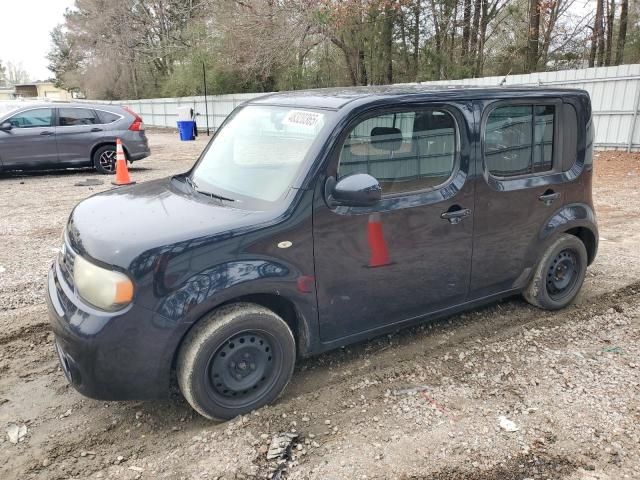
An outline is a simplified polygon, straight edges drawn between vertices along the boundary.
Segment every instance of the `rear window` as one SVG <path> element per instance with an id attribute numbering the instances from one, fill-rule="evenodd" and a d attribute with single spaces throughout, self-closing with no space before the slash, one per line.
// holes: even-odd
<path id="1" fill-rule="evenodd" d="M 555 105 L 523 105 L 519 104 L 499 107 L 490 112 L 486 123 L 484 145 L 484 158 L 486 167 L 491 174 L 498 177 L 510 177 L 548 171 L 552 169 L 553 165 Z"/>
<path id="2" fill-rule="evenodd" d="M 121 116 L 114 113 L 103 111 L 99 111 L 95 112 L 97 113 L 100 119 L 100 123 L 105 124 L 113 123 L 121 118 Z"/>
<path id="3" fill-rule="evenodd" d="M 79 108 L 59 108 L 59 126 L 73 126 L 90 125 L 100 123 L 94 111 L 89 109 Z"/>

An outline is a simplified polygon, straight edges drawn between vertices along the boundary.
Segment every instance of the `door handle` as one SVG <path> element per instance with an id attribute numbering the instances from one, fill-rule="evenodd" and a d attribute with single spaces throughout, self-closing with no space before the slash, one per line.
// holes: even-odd
<path id="1" fill-rule="evenodd" d="M 95 127 L 97 128 L 93 128 L 89 131 L 92 132 L 100 132 L 104 130 L 101 128 L 99 128 Z"/>
<path id="2" fill-rule="evenodd" d="M 548 190 L 543 194 L 539 197 L 539 201 L 543 202 L 545 206 L 549 206 L 556 200 L 561 196 L 559 192 L 553 192 L 552 190 Z"/>
<path id="3" fill-rule="evenodd" d="M 461 222 L 465 218 L 471 215 L 471 210 L 467 208 L 462 208 L 458 206 L 453 206 L 445 212 L 441 213 L 440 218 L 447 220 L 452 224 L 457 224 Z"/>
<path id="4" fill-rule="evenodd" d="M 54 132 L 48 131 L 44 131 L 40 133 L 40 135 L 45 136 L 49 136 L 54 134 Z"/>

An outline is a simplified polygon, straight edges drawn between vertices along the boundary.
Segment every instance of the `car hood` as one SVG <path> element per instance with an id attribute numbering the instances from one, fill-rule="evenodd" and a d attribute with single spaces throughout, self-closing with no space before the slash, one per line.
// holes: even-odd
<path id="1" fill-rule="evenodd" d="M 114 189 L 94 195 L 78 204 L 71 214 L 67 228 L 67 237 L 72 248 L 79 253 L 90 257 L 103 263 L 128 269 L 134 260 L 148 252 L 169 248 L 180 248 L 181 242 L 203 240 L 215 241 L 217 237 L 230 238 L 264 226 L 277 216 L 277 212 L 245 210 L 233 206 L 232 202 L 217 200 L 192 190 L 182 177 L 172 177 Z"/>

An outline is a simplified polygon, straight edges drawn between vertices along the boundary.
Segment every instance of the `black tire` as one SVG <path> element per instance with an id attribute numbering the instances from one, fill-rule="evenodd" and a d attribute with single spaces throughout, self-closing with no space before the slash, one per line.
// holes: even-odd
<path id="1" fill-rule="evenodd" d="M 247 303 L 239 303 L 220 308 L 199 322 L 188 334 L 180 348 L 177 360 L 177 378 L 182 394 L 191 406 L 204 417 L 215 420 L 227 420 L 249 412 L 274 401 L 283 392 L 291 377 L 295 366 L 296 350 L 294 337 L 288 325 L 275 313 L 258 305 Z"/>
<path id="2" fill-rule="evenodd" d="M 102 174 L 115 174 L 116 149 L 116 145 L 105 145 L 98 148 L 94 153 L 92 159 L 96 171 Z"/>
<path id="3" fill-rule="evenodd" d="M 523 293 L 524 298 L 533 305 L 548 310 L 555 310 L 563 308 L 571 303 L 581 289 L 585 276 L 588 259 L 587 252 L 584 244 L 578 237 L 568 234 L 562 234 L 551 244 L 544 254 L 537 267 L 535 273 L 528 286 Z"/>

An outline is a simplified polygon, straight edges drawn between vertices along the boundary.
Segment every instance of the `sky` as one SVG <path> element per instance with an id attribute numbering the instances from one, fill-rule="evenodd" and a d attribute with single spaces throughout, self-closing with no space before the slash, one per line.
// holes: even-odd
<path id="1" fill-rule="evenodd" d="M 74 4 L 74 0 L 0 0 L 0 59 L 5 64 L 9 62 L 22 65 L 23 69 L 27 71 L 31 81 L 48 79 L 52 74 L 47 68 L 48 63 L 45 57 L 50 49 L 50 32 L 55 26 L 63 21 L 63 15 L 66 9 Z"/>

